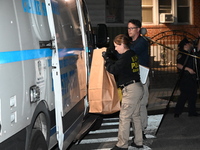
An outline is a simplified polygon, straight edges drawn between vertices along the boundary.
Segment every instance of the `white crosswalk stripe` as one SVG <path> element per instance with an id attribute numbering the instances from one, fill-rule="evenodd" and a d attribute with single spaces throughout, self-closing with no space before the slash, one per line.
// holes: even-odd
<path id="1" fill-rule="evenodd" d="M 107 133 L 118 132 L 118 129 L 108 129 L 110 130 L 106 129 L 104 130 L 102 130 L 90 131 L 89 134 L 94 134 Z"/>
<path id="2" fill-rule="evenodd" d="M 111 137 L 109 138 L 103 138 L 93 139 L 89 139 L 85 140 L 87 139 L 82 140 L 80 144 L 84 144 L 95 143 L 101 143 L 106 141 L 107 142 L 117 142 L 117 137 Z"/>
<path id="3" fill-rule="evenodd" d="M 100 129 L 95 131 L 90 131 L 88 135 L 81 141 L 79 145 L 97 144 L 99 145 L 98 148 L 91 150 L 109 150 L 116 144 L 118 139 L 117 138 L 118 128 L 119 122 L 119 118 L 104 118 Z M 146 130 L 147 132 L 146 137 L 150 139 L 154 139 L 156 137 L 151 133 L 153 132 L 155 133 L 157 128 L 159 125 L 161 118 L 162 120 L 162 115 L 156 115 L 154 116 L 148 116 L 148 126 Z M 152 149 L 145 145 L 144 144 L 144 148 L 139 150 L 149 150 L 151 150 Z M 128 150 L 138 150 L 136 148 L 129 146 Z M 129 140 L 132 140 L 132 137 L 130 137 Z M 110 137 L 106 137 L 109 135 L 110 135 Z M 116 137 L 111 137 L 112 135 Z M 105 137 L 104 135 L 105 133 Z M 99 139 L 98 137 L 99 135 Z M 109 134 L 110 133 L 112 134 Z M 93 137 L 95 138 L 92 138 Z"/>
<path id="4" fill-rule="evenodd" d="M 108 126 L 119 125 L 119 122 L 113 122 L 111 123 L 102 123 L 101 127 L 102 126 Z"/>

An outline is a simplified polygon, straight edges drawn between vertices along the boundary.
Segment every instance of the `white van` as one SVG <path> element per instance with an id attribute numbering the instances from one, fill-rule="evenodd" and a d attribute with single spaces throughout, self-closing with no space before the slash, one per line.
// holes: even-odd
<path id="1" fill-rule="evenodd" d="M 0 150 L 32 150 L 39 149 L 43 150 L 50 149 L 58 143 L 59 149 L 66 149 L 77 137 L 81 137 L 81 131 L 85 118 L 89 119 L 88 124 L 91 124 L 88 128 L 93 124 L 98 116 L 91 114 L 88 118 L 87 86 L 90 60 L 89 55 L 95 45 L 91 26 L 88 17 L 87 9 L 84 0 L 1 0 L 0 3 L 0 97 Z"/>

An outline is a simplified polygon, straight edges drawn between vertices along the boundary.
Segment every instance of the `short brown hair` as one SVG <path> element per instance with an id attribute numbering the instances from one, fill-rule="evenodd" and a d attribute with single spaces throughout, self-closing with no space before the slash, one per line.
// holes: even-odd
<path id="1" fill-rule="evenodd" d="M 124 44 L 125 45 L 128 47 L 129 47 L 130 41 L 129 37 L 123 34 L 120 34 L 116 36 L 113 41 L 115 43 L 118 45 Z"/>

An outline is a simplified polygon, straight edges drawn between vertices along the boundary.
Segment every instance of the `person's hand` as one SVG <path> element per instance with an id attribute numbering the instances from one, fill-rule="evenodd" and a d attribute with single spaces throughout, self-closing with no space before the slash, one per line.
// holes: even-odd
<path id="1" fill-rule="evenodd" d="M 186 67 L 185 70 L 186 70 L 191 74 L 196 74 L 196 73 L 193 69 Z"/>
<path id="2" fill-rule="evenodd" d="M 102 53 L 102 57 L 106 60 L 110 59 L 109 58 L 107 52 L 103 51 Z"/>
<path id="3" fill-rule="evenodd" d="M 109 56 L 109 59 L 116 61 L 118 59 L 117 56 L 117 51 L 113 48 L 115 47 L 108 47 L 106 50 L 106 54 L 108 58 Z"/>

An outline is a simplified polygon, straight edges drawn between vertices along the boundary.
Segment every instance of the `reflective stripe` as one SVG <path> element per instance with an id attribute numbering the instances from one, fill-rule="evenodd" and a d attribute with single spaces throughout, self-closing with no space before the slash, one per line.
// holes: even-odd
<path id="1" fill-rule="evenodd" d="M 45 49 L 40 49 L 26 50 L 16 51 L 0 52 L 0 64 L 4 64 L 9 63 L 22 61 L 34 59 L 37 59 L 45 57 L 52 57 L 52 50 L 49 48 L 43 48 Z M 84 49 L 82 48 L 69 48 L 65 49 L 59 49 L 59 57 L 63 57 L 67 56 L 74 55 L 74 51 L 80 51 Z"/>
<path id="2" fill-rule="evenodd" d="M 41 58 L 44 57 L 48 57 L 52 56 L 52 50 L 48 48 L 46 49 L 40 49 L 28 50 L 16 51 L 0 52 L 0 64 L 10 63 L 15 62 L 28 60 Z"/>

